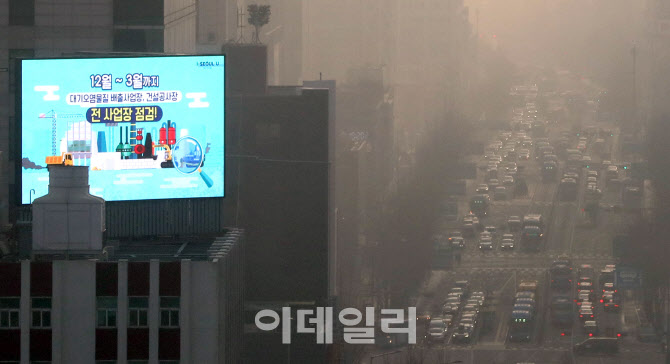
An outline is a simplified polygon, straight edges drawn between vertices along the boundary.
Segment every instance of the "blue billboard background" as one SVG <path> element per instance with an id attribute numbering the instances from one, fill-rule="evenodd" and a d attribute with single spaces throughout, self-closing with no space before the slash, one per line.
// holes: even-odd
<path id="1" fill-rule="evenodd" d="M 224 56 L 184 56 L 162 57 L 22 60 L 22 203 L 26 204 L 48 192 L 48 177 L 47 162 L 54 164 L 72 158 L 72 165 L 89 166 L 89 181 L 91 193 L 108 201 L 210 197 L 224 197 Z"/>

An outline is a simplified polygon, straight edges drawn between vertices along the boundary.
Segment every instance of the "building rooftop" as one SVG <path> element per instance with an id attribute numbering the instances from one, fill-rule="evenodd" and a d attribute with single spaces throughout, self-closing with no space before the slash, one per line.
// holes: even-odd
<path id="1" fill-rule="evenodd" d="M 72 260 L 85 259 L 97 259 L 111 261 L 125 260 L 134 261 L 147 261 L 153 259 L 164 261 L 188 259 L 193 260 L 214 260 L 225 255 L 227 251 L 242 241 L 243 230 L 232 228 L 224 231 L 218 236 L 206 235 L 174 237 L 170 236 L 162 237 L 149 237 L 145 239 L 121 240 L 106 240 L 101 255 L 94 252 L 70 251 L 55 251 L 51 252 L 41 251 L 33 251 L 32 260 L 41 261 L 48 261 L 68 259 Z M 11 254 L 3 256 L 1 261 L 15 261 L 28 258 L 29 252 L 23 252 L 23 254 Z"/>

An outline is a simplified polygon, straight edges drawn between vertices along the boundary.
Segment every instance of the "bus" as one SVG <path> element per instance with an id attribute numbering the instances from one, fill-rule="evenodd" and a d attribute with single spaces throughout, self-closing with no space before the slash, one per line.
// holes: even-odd
<path id="1" fill-rule="evenodd" d="M 512 342 L 527 342 L 531 340 L 533 333 L 533 324 L 534 318 L 532 312 L 527 310 L 513 310 L 512 313 L 508 339 Z"/>
<path id="2" fill-rule="evenodd" d="M 622 199 L 623 205 L 625 209 L 638 209 L 642 207 L 642 193 L 640 187 L 628 186 L 622 190 Z"/>
<path id="3" fill-rule="evenodd" d="M 575 316 L 575 305 L 572 299 L 567 295 L 558 295 L 553 297 L 552 298 L 550 308 L 551 323 L 554 326 L 561 329 L 561 336 L 571 333 L 571 331 Z"/>
<path id="4" fill-rule="evenodd" d="M 573 178 L 563 178 L 560 183 L 559 188 L 559 197 L 560 201 L 575 201 L 577 197 L 577 188 L 578 190 L 577 181 Z"/>
<path id="5" fill-rule="evenodd" d="M 544 222 L 541 214 L 529 214 L 524 216 L 522 228 L 521 243 L 521 248 L 525 250 L 539 250 L 543 238 Z"/>
<path id="6" fill-rule="evenodd" d="M 485 216 L 488 212 L 489 207 L 490 203 L 488 195 L 480 194 L 481 195 L 476 195 L 471 198 L 470 203 L 470 209 L 472 213 L 478 216 Z"/>
<path id="7" fill-rule="evenodd" d="M 558 171 L 558 165 L 555 163 L 557 162 L 549 161 L 548 162 L 544 162 L 542 168 L 542 178 L 543 182 L 553 182 L 556 178 Z"/>
<path id="8" fill-rule="evenodd" d="M 572 281 L 573 277 L 571 268 L 566 265 L 559 264 L 552 267 L 549 272 L 550 274 L 550 285 L 552 289 L 563 290 L 567 290 L 571 289 L 572 285 Z"/>
<path id="9" fill-rule="evenodd" d="M 451 267 L 453 259 L 452 246 L 447 238 L 441 235 L 434 235 L 433 238 L 433 254 L 432 269 L 447 269 Z"/>

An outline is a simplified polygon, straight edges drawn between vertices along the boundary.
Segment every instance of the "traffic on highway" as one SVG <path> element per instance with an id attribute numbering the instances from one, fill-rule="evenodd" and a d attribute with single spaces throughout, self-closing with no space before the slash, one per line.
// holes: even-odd
<path id="1" fill-rule="evenodd" d="M 622 286 L 613 241 L 624 231 L 627 224 L 644 211 L 644 182 L 630 174 L 630 156 L 622 152 L 623 131 L 598 114 L 598 89 L 558 89 L 551 92 L 540 92 L 532 80 L 510 90 L 509 122 L 501 129 L 481 127 L 484 150 L 477 158 L 477 178 L 466 180 L 465 194 L 445 196 L 446 200 L 457 201 L 458 217 L 441 221 L 433 239 L 443 242 L 441 259 L 450 259 L 433 269 L 414 299 L 422 324 L 418 325 L 419 347 L 426 362 L 449 362 L 544 363 L 639 362 L 640 358 L 663 358 L 661 338 L 645 336 L 645 312 L 639 290 L 634 284 Z M 553 116 L 540 110 L 539 105 L 554 105 Z M 583 102 L 583 108 L 570 107 L 577 102 Z M 569 117 L 555 117 L 558 111 Z M 451 254 L 444 254 L 447 244 Z"/>

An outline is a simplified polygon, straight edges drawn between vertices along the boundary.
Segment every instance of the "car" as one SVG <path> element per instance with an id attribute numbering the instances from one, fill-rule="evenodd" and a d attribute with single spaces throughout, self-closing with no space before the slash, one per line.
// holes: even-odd
<path id="1" fill-rule="evenodd" d="M 492 190 L 496 190 L 494 189 L 500 185 L 499 181 L 497 178 L 493 178 L 488 181 L 489 189 Z"/>
<path id="2" fill-rule="evenodd" d="M 503 239 L 501 242 L 501 249 L 504 250 L 510 250 L 514 249 L 514 240 L 510 239 Z"/>
<path id="3" fill-rule="evenodd" d="M 579 343 L 575 344 L 574 349 L 575 354 L 585 354 L 589 353 L 594 354 L 615 354 L 619 351 L 618 344 L 618 339 L 615 337 L 589 337 L 589 338 Z"/>
<path id="4" fill-rule="evenodd" d="M 428 328 L 428 338 L 430 342 L 442 342 L 446 341 L 447 337 L 447 333 L 448 327 L 442 319 L 435 319 L 431 320 Z"/>
<path id="5" fill-rule="evenodd" d="M 470 300 L 475 299 L 479 301 L 480 305 L 483 305 L 485 301 L 485 295 L 483 292 L 479 291 L 474 291 L 470 296 Z"/>
<path id="6" fill-rule="evenodd" d="M 597 179 L 598 175 L 598 172 L 595 170 L 591 170 L 587 171 L 587 177 L 596 177 Z"/>
<path id="7" fill-rule="evenodd" d="M 454 322 L 455 316 L 451 314 L 446 314 L 448 315 L 445 315 L 441 318 L 443 322 L 448 326 L 446 327 L 450 327 L 452 326 Z"/>
<path id="8" fill-rule="evenodd" d="M 612 292 L 617 293 L 617 291 L 614 286 L 614 283 L 610 282 L 606 282 L 602 285 L 603 289 L 602 287 L 603 292 L 607 292 L 608 291 Z"/>
<path id="9" fill-rule="evenodd" d="M 463 313 L 461 316 L 461 320 L 465 318 L 467 319 L 471 319 L 472 320 L 471 324 L 475 326 L 478 320 L 479 314 L 479 313 L 478 309 L 474 310 L 472 309 L 467 311 L 464 307 Z"/>
<path id="10" fill-rule="evenodd" d="M 459 280 L 454 282 L 454 288 L 460 288 L 464 294 L 467 294 L 470 286 L 469 281 L 465 280 Z"/>
<path id="11" fill-rule="evenodd" d="M 587 195 L 594 196 L 600 195 L 602 192 L 601 190 L 597 188 L 597 184 L 593 183 L 588 183 L 590 184 L 587 184 L 585 192 Z"/>
<path id="12" fill-rule="evenodd" d="M 596 183 L 597 185 L 597 177 L 587 177 L 587 183 Z"/>
<path id="13" fill-rule="evenodd" d="M 479 235 L 480 240 L 482 239 L 487 240 L 491 240 L 493 236 L 492 235 L 490 231 L 484 230 Z"/>
<path id="14" fill-rule="evenodd" d="M 582 322 L 590 320 L 594 320 L 594 315 L 593 310 L 589 307 L 585 307 L 581 306 L 579 310 L 579 314 L 578 316 L 579 318 Z"/>
<path id="15" fill-rule="evenodd" d="M 474 331 L 474 326 L 470 324 L 459 324 L 455 331 L 452 335 L 452 341 L 455 343 L 466 343 L 471 341 L 471 337 Z"/>
<path id="16" fill-rule="evenodd" d="M 510 186 L 514 184 L 514 177 L 510 175 L 505 175 L 502 180 L 503 185 L 508 186 Z"/>
<path id="17" fill-rule="evenodd" d="M 460 309 L 460 300 L 452 299 L 448 299 L 446 300 L 448 301 L 443 304 L 442 309 L 443 314 L 457 314 Z"/>
<path id="18" fill-rule="evenodd" d="M 577 306 L 580 308 L 584 307 L 593 310 L 595 309 L 595 307 L 592 301 L 588 300 L 577 301 Z"/>
<path id="19" fill-rule="evenodd" d="M 593 292 L 591 292 L 588 290 L 579 290 L 577 294 L 577 299 L 574 301 L 579 305 L 581 305 L 581 302 L 584 301 L 589 301 L 591 300 L 593 296 Z"/>
<path id="20" fill-rule="evenodd" d="M 603 169 L 605 169 L 612 165 L 612 162 L 608 160 L 603 160 L 601 163 Z"/>
<path id="21" fill-rule="evenodd" d="M 583 327 L 584 331 L 588 337 L 593 337 L 598 336 L 599 332 L 599 329 L 596 321 L 592 320 L 589 320 L 584 322 Z"/>
<path id="22" fill-rule="evenodd" d="M 493 250 L 493 245 L 491 240 L 480 240 L 479 245 L 479 249 L 483 251 L 486 250 Z"/>
<path id="23" fill-rule="evenodd" d="M 582 282 L 578 282 L 577 287 L 578 290 L 588 290 L 591 292 L 593 292 L 593 283 L 590 281 L 580 281 Z"/>
<path id="24" fill-rule="evenodd" d="M 489 161 L 502 162 L 502 156 L 498 155 L 493 155 L 488 158 Z"/>
<path id="25" fill-rule="evenodd" d="M 491 236 L 492 237 L 494 237 L 496 235 L 497 229 L 495 226 L 491 225 L 488 225 L 484 227 L 484 232 L 488 232 Z"/>
<path id="26" fill-rule="evenodd" d="M 552 265 L 565 265 L 569 267 L 571 271 L 572 269 L 572 261 L 569 255 L 567 254 L 560 254 L 562 255 L 558 255 L 552 262 Z"/>
<path id="27" fill-rule="evenodd" d="M 578 295 L 581 297 L 586 297 L 586 300 L 590 301 L 594 301 L 598 299 L 597 293 L 589 290 L 578 290 Z"/>
<path id="28" fill-rule="evenodd" d="M 582 275 L 581 268 L 579 272 L 578 270 L 579 275 L 578 276 L 578 285 L 583 282 L 587 282 L 591 284 L 592 287 L 593 285 L 593 280 L 592 276 L 586 275 Z"/>
<path id="29" fill-rule="evenodd" d="M 471 304 L 475 304 L 476 305 L 481 306 L 481 302 L 479 298 L 470 297 L 466 302 L 466 306 Z"/>
<path id="30" fill-rule="evenodd" d="M 601 298 L 601 303 L 603 303 L 603 310 L 606 312 L 617 312 L 621 309 L 619 300 L 616 296 L 612 294 L 607 294 L 609 295 L 604 295 L 602 299 Z"/>
<path id="31" fill-rule="evenodd" d="M 457 286 L 453 286 L 449 291 L 450 295 L 452 293 L 457 293 L 463 295 L 467 294 L 466 293 L 466 289 L 463 287 Z"/>
<path id="32" fill-rule="evenodd" d="M 487 194 L 489 190 L 489 188 L 487 184 L 479 184 L 476 189 L 476 193 L 479 194 Z"/>
<path id="33" fill-rule="evenodd" d="M 579 179 L 579 174 L 574 172 L 567 172 L 563 174 L 563 178 L 571 178 L 577 180 Z"/>
<path id="34" fill-rule="evenodd" d="M 464 244 L 465 241 L 463 237 L 452 237 L 448 239 L 451 243 L 452 247 L 457 248 L 464 248 L 465 242 Z"/>
<path id="35" fill-rule="evenodd" d="M 517 167 L 516 163 L 509 163 L 505 168 L 505 170 L 507 174 L 512 176 L 516 175 L 518 171 L 518 165 Z"/>
<path id="36" fill-rule="evenodd" d="M 478 304 L 467 304 L 463 307 L 463 311 L 466 312 L 474 312 L 479 313 L 479 309 L 480 309 Z"/>
<path id="37" fill-rule="evenodd" d="M 512 231 L 517 231 L 521 230 L 522 225 L 522 221 L 520 217 L 515 215 L 513 216 L 509 216 L 507 220 L 507 225 L 509 230 Z"/>
<path id="38" fill-rule="evenodd" d="M 507 198 L 507 190 L 505 186 L 497 186 L 495 189 L 494 195 L 494 199 L 497 200 L 506 200 Z"/>

